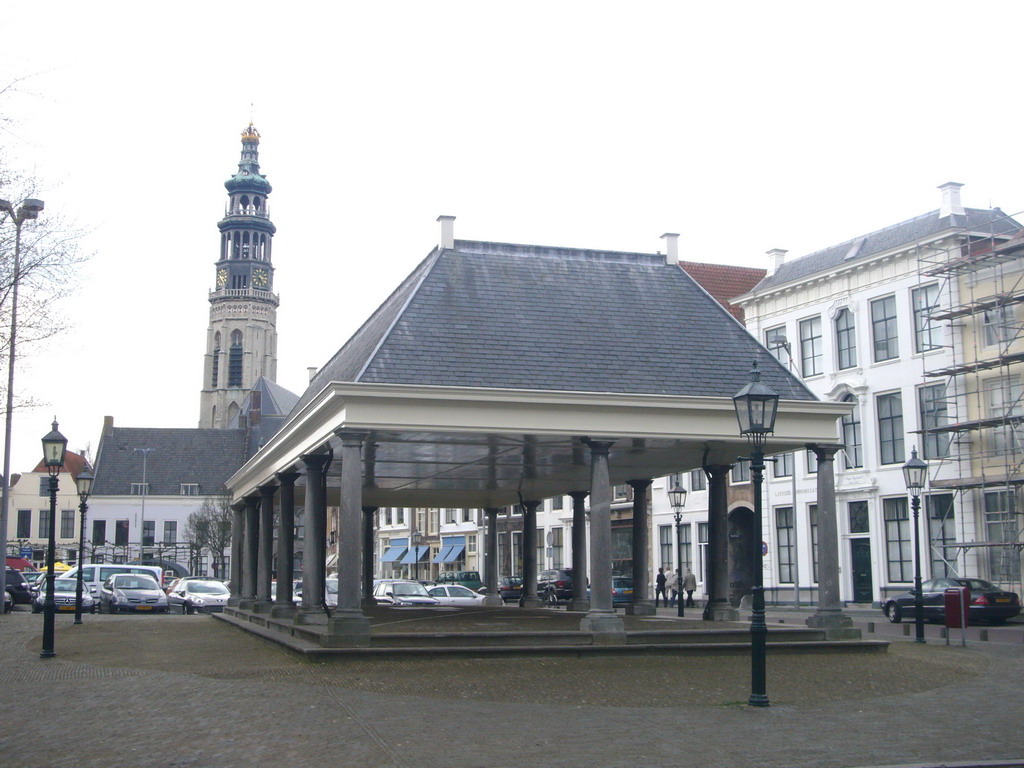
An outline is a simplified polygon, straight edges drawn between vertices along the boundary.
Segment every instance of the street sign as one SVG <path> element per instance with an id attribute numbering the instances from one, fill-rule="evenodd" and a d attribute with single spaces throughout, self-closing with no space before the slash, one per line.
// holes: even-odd
<path id="1" fill-rule="evenodd" d="M 24 546 L 20 548 L 20 557 L 27 559 L 31 559 L 32 555 L 32 548 Z"/>

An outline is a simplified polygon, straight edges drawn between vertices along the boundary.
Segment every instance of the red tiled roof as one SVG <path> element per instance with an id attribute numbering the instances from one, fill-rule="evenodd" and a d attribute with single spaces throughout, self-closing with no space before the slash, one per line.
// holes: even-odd
<path id="1" fill-rule="evenodd" d="M 741 307 L 731 304 L 729 300 L 752 290 L 766 275 L 768 270 L 718 264 L 683 261 L 678 264 L 717 301 L 742 323 L 745 316 Z"/>
<path id="2" fill-rule="evenodd" d="M 87 464 L 85 457 L 69 450 L 65 454 L 65 461 L 61 472 L 70 473 L 73 477 L 77 477 L 83 470 Z M 41 459 L 39 463 L 32 472 L 41 473 L 47 473 L 47 467 Z"/>

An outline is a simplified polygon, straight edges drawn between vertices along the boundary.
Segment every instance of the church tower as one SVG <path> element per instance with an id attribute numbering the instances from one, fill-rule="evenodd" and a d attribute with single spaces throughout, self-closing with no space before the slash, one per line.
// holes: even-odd
<path id="1" fill-rule="evenodd" d="M 246 395 L 260 378 L 276 380 L 277 354 L 276 311 L 279 301 L 273 290 L 272 240 L 276 229 L 269 217 L 267 199 L 273 188 L 260 172 L 258 157 L 260 135 L 251 122 L 241 136 L 242 148 L 237 173 L 225 182 L 229 197 L 224 218 L 217 224 L 221 234 L 219 258 L 215 266 L 215 288 L 209 293 L 210 313 L 201 396 L 199 428 L 227 428 L 236 417 Z"/>

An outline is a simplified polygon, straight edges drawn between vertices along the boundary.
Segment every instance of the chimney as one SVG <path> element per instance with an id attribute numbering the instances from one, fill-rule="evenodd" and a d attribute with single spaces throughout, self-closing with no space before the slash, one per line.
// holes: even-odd
<path id="1" fill-rule="evenodd" d="M 678 242 L 679 234 L 667 232 L 660 237 L 665 240 L 666 246 L 665 263 L 668 265 L 678 265 Z"/>
<path id="2" fill-rule="evenodd" d="M 939 213 L 939 217 L 943 218 L 953 215 L 965 215 L 965 210 L 961 204 L 960 195 L 960 189 L 964 184 L 953 182 L 948 182 L 938 187 L 942 192 L 942 203 Z"/>
<path id="3" fill-rule="evenodd" d="M 441 230 L 440 249 L 454 249 L 454 236 L 453 223 L 456 217 L 448 215 L 440 215 L 437 219 L 441 224 Z"/>
<path id="4" fill-rule="evenodd" d="M 103 426 L 102 432 L 103 436 L 111 436 L 114 425 L 114 417 L 108 415 L 104 417 Z"/>
<path id="5" fill-rule="evenodd" d="M 310 383 L 312 382 L 318 371 L 318 367 L 307 367 L 308 378 Z"/>
<path id="6" fill-rule="evenodd" d="M 769 265 L 767 271 L 767 275 L 773 275 L 785 262 L 785 255 L 789 252 L 785 249 L 774 248 L 767 251 L 766 252 L 769 258 Z"/>

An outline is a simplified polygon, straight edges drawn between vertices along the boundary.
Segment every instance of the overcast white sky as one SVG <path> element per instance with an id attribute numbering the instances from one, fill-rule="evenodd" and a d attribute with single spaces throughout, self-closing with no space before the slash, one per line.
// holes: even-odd
<path id="1" fill-rule="evenodd" d="M 760 267 L 769 248 L 787 248 L 794 257 L 937 208 L 943 181 L 961 181 L 966 206 L 1022 209 L 1018 30 L 1024 15 L 1020 3 L 535 3 L 425 2 L 290 4 L 253 2 L 176 4 L 51 2 L 4 14 L 0 35 L 0 84 L 26 77 L 0 107 L 17 124 L 0 142 L 44 183 L 47 212 L 62 212 L 89 232 L 83 245 L 96 256 L 81 270 L 78 296 L 64 305 L 74 331 L 26 353 L 15 386 L 47 404 L 16 417 L 11 471 L 29 471 L 41 457 L 40 441 L 55 414 L 72 450 L 97 445 L 105 414 L 119 426 L 197 427 L 205 337 L 227 178 L 237 169 L 241 133 L 251 116 L 262 135 L 260 164 L 271 182 L 279 341 L 279 384 L 301 393 L 309 366 L 321 366 L 439 239 L 438 214 L 454 214 L 457 238 L 655 252 L 665 231 L 680 232 L 681 258 Z"/>

